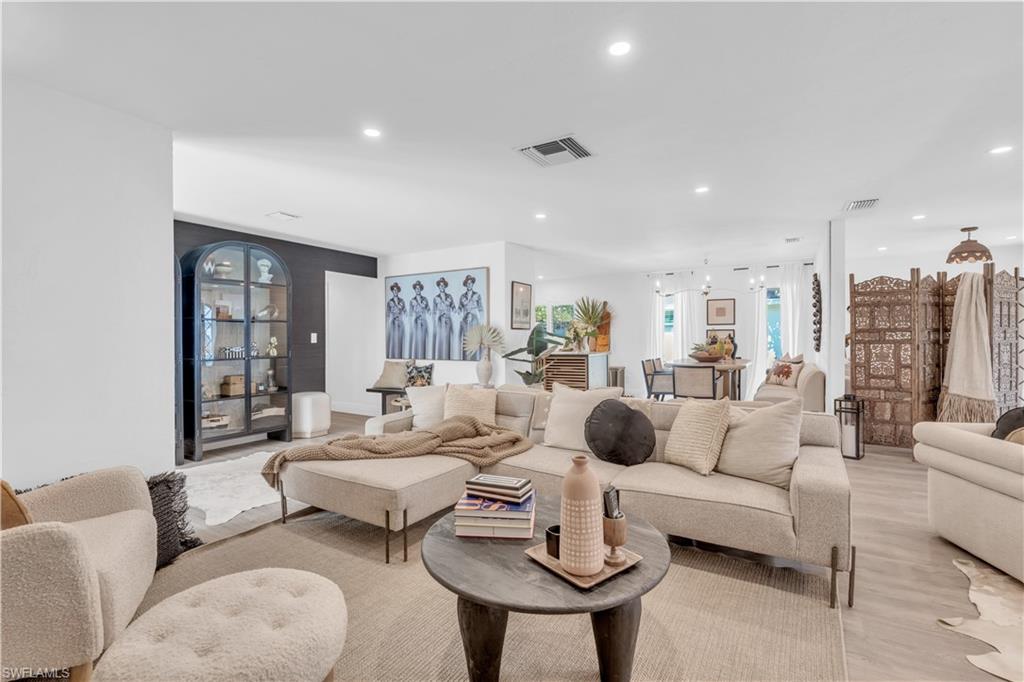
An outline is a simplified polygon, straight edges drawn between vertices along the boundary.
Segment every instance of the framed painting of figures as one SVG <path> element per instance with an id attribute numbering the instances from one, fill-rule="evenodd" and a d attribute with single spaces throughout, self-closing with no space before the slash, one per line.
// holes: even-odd
<path id="1" fill-rule="evenodd" d="M 489 323 L 489 268 L 480 267 L 385 277 L 385 333 L 386 357 L 390 359 L 477 360 L 477 352 L 467 353 L 462 349 L 462 340 L 467 330 L 476 325 Z"/>

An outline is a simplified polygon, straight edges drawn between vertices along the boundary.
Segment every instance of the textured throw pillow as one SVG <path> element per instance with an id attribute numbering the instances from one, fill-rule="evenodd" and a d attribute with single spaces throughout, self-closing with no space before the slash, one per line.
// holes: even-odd
<path id="1" fill-rule="evenodd" d="M 588 451 L 585 435 L 585 422 L 596 406 L 604 400 L 622 397 L 622 387 L 603 388 L 582 391 L 554 382 L 544 437 L 544 444 L 549 446 L 581 451 Z"/>
<path id="2" fill-rule="evenodd" d="M 422 386 L 430 386 L 432 382 L 433 363 L 421 366 L 417 366 L 411 363 L 406 367 L 406 375 L 405 386 L 421 387 Z"/>
<path id="3" fill-rule="evenodd" d="M 374 388 L 392 388 L 401 387 L 406 385 L 406 375 L 407 367 L 409 363 L 405 361 L 385 361 L 384 367 L 380 376 L 374 384 Z"/>
<path id="4" fill-rule="evenodd" d="M 716 468 L 721 473 L 754 480 L 788 489 L 794 463 L 799 453 L 802 412 L 802 401 L 798 398 L 742 414 L 736 414 L 730 423 Z"/>
<path id="5" fill-rule="evenodd" d="M 802 355 L 791 358 L 788 353 L 774 363 L 768 376 L 767 383 L 777 385 L 789 387 L 795 387 L 800 373 L 804 366 Z"/>
<path id="6" fill-rule="evenodd" d="M 497 391 L 493 388 L 475 388 L 466 386 L 450 385 L 445 393 L 443 415 L 445 419 L 456 416 L 468 416 L 475 417 L 484 423 L 492 425 L 496 423 L 496 407 Z"/>
<path id="7" fill-rule="evenodd" d="M 406 389 L 406 395 L 409 400 L 413 417 L 413 428 L 423 428 L 435 425 L 444 419 L 445 397 L 447 386 L 446 384 L 417 387 L 411 386 Z"/>
<path id="8" fill-rule="evenodd" d="M 674 420 L 666 443 L 664 457 L 666 462 L 686 467 L 704 476 L 709 476 L 719 459 L 726 433 L 729 427 L 729 400 L 694 400 L 683 401 Z"/>
<path id="9" fill-rule="evenodd" d="M 585 440 L 590 449 L 599 459 L 626 466 L 642 463 L 653 453 L 656 441 L 653 423 L 641 410 L 631 408 L 624 400 L 606 399 L 596 406 L 585 422 Z"/>
<path id="10" fill-rule="evenodd" d="M 24 504 L 19 500 L 15 492 L 6 481 L 0 481 L 0 500 L 2 500 L 2 505 L 0 505 L 0 528 L 7 529 L 32 523 L 31 516 Z"/>
<path id="11" fill-rule="evenodd" d="M 997 421 L 994 430 L 991 434 L 991 437 L 1016 442 L 1021 442 L 1010 438 L 1015 434 L 1018 439 L 1021 434 L 1021 429 L 1024 429 L 1024 408 L 1019 407 L 1010 409 L 1000 416 Z"/>
<path id="12" fill-rule="evenodd" d="M 189 506 L 185 487 L 186 473 L 179 471 L 172 471 L 153 476 L 147 480 L 157 527 L 157 568 L 171 564 L 182 552 L 204 544 L 195 534 L 187 517 Z"/>

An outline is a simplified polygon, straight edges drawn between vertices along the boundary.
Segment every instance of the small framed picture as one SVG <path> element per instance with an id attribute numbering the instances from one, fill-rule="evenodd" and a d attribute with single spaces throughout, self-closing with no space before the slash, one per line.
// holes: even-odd
<path id="1" fill-rule="evenodd" d="M 735 325 L 735 309 L 736 299 L 732 298 L 728 299 L 707 299 L 707 320 L 706 324 L 709 326 L 730 325 Z"/>
<path id="2" fill-rule="evenodd" d="M 715 343 L 719 340 L 724 340 L 727 336 L 731 336 L 735 340 L 735 329 L 706 329 L 706 338 L 710 343 L 713 339 Z"/>
<path id="3" fill-rule="evenodd" d="M 527 330 L 531 328 L 532 299 L 532 285 L 516 281 L 512 281 L 511 312 L 511 322 L 510 327 L 514 330 Z"/>

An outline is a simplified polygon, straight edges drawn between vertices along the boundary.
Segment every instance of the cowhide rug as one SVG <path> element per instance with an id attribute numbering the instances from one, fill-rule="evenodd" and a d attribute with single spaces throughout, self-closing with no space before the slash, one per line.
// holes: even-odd
<path id="1" fill-rule="evenodd" d="M 973 561 L 956 559 L 952 562 L 970 581 L 969 598 L 979 611 L 979 618 L 967 619 L 959 617 L 938 619 L 940 623 L 955 632 L 977 639 L 994 647 L 997 651 L 979 655 L 967 655 L 967 660 L 980 669 L 1011 682 L 1024 682 L 1024 585 L 1003 573 L 988 567 L 977 567 Z"/>

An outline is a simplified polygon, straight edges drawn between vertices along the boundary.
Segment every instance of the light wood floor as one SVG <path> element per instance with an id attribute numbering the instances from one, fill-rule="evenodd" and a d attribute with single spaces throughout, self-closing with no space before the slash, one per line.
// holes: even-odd
<path id="1" fill-rule="evenodd" d="M 937 622 L 938 617 L 973 617 L 978 614 L 967 598 L 968 581 L 952 564 L 952 558 L 977 559 L 935 535 L 928 527 L 926 508 L 926 468 L 914 462 L 908 450 L 877 449 L 858 461 L 846 460 L 853 491 L 853 538 L 858 550 L 855 608 L 843 610 L 843 621 L 850 681 L 859 682 L 944 680 L 995 680 L 966 661 L 964 655 L 988 652 L 988 645 L 943 629 Z M 206 528 L 199 511 L 190 516 L 203 541 L 209 542 L 243 532 L 279 517 L 279 506 L 274 504 L 242 513 L 227 523 Z M 205 463 L 283 447 L 276 441 L 263 441 L 206 452 Z M 348 431 L 362 432 L 365 416 L 332 413 L 332 435 L 307 442 L 326 439 Z M 291 500 L 288 511 L 299 510 L 302 506 Z M 845 597 L 845 577 L 840 583 L 840 593 Z"/>

